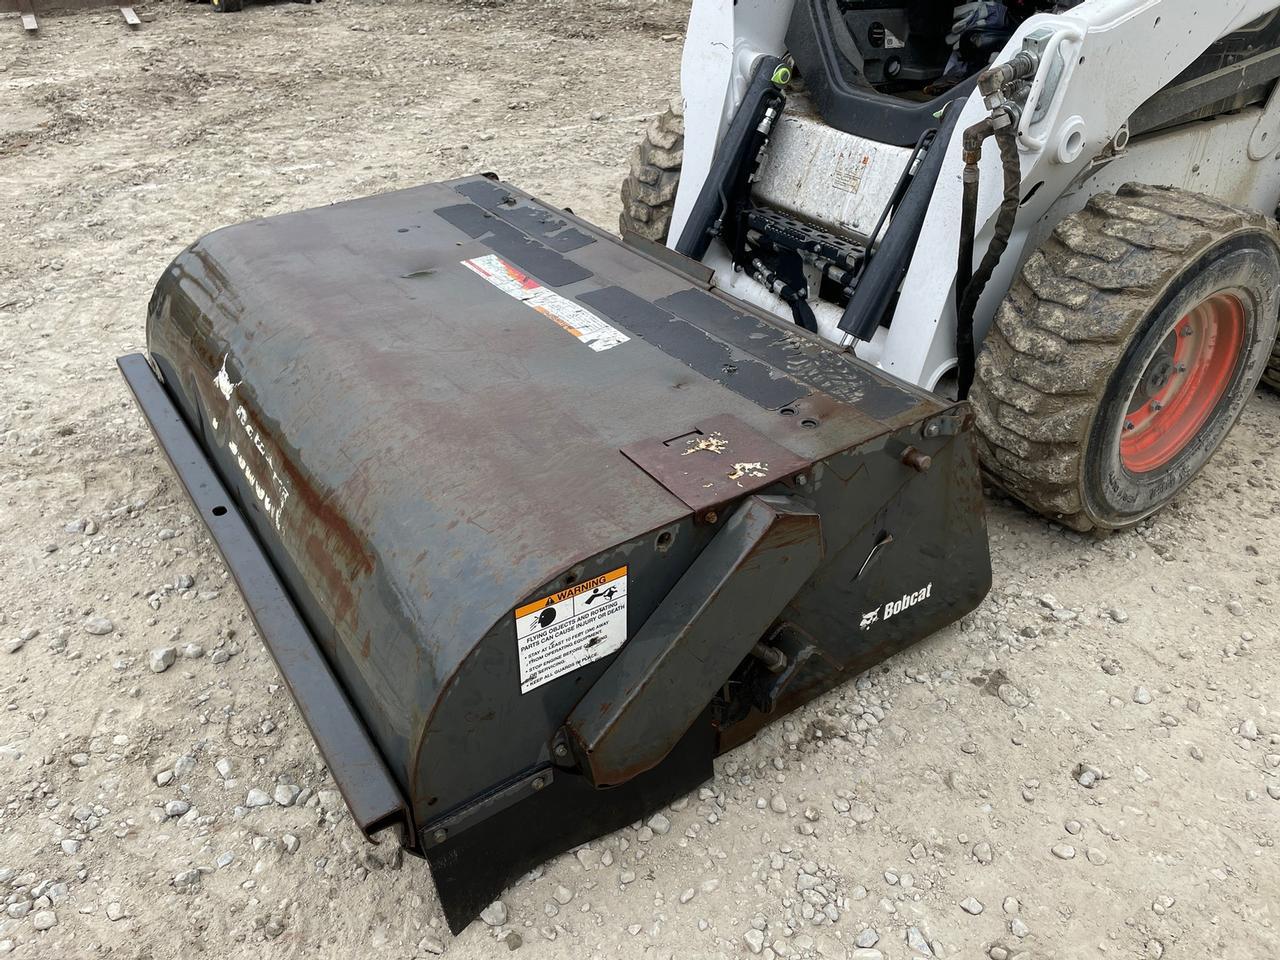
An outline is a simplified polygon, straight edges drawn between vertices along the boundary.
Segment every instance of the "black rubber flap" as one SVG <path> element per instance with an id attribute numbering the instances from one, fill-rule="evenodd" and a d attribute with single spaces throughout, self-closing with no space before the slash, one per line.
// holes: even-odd
<path id="1" fill-rule="evenodd" d="M 633 822 L 685 794 L 710 778 L 715 747 L 715 732 L 709 713 L 700 718 L 660 765 L 620 786 L 597 790 L 582 776 L 560 773 L 542 790 L 427 851 L 439 899 L 452 933 L 460 933 L 506 886 L 525 872 L 552 857 Z"/>

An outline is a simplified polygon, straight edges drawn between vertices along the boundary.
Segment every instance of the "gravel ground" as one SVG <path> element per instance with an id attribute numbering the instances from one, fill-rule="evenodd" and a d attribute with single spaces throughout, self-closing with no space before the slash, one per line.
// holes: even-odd
<path id="1" fill-rule="evenodd" d="M 517 948 L 532 957 L 994 957 L 1254 958 L 1280 952 L 1280 638 L 1275 619 L 1280 401 L 1260 393 L 1212 467 L 1168 512 L 1140 529 L 1104 540 L 1082 539 L 996 500 L 989 509 L 997 587 L 977 613 L 781 722 L 717 764 L 715 780 L 656 817 L 534 870 L 456 940 L 445 931 L 425 866 L 360 839 L 218 560 L 115 374 L 113 357 L 142 348 L 144 311 L 153 282 L 179 247 L 220 224 L 488 169 L 604 225 L 616 223 L 618 182 L 643 122 L 677 87 L 682 2 L 328 2 L 319 6 L 265 5 L 228 17 L 188 3 L 154 3 L 140 32 L 126 33 L 113 11 L 43 17 L 42 37 L 28 40 L 9 16 L 0 31 L 0 721 L 0 953 L 21 957 L 500 957 Z"/>

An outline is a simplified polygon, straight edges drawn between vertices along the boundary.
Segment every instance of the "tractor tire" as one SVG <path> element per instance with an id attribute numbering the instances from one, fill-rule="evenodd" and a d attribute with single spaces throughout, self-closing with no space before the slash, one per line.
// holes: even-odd
<path id="1" fill-rule="evenodd" d="M 999 309 L 983 345 L 972 395 L 983 467 L 1001 487 L 1032 508 L 1078 531 L 1104 531 L 1130 527 L 1161 508 L 1189 483 L 1225 438 L 1264 372 L 1276 338 L 1280 271 L 1280 230 L 1269 218 L 1184 190 L 1127 184 L 1115 194 L 1097 194 L 1082 210 L 1065 218 L 1026 262 Z"/>
<path id="2" fill-rule="evenodd" d="M 670 227 L 682 164 L 684 139 L 683 102 L 673 98 L 665 111 L 650 120 L 643 138 L 633 151 L 628 174 L 621 187 L 622 211 L 619 224 L 619 233 L 633 232 L 657 243 L 665 243 Z"/>

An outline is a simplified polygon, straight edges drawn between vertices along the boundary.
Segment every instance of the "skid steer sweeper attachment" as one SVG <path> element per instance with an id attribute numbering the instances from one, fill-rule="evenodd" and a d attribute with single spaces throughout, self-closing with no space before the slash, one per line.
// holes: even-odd
<path id="1" fill-rule="evenodd" d="M 990 588 L 990 567 L 969 409 L 892 381 L 837 348 L 711 289 L 705 269 L 658 247 L 633 247 L 496 181 L 476 176 L 219 229 L 181 253 L 158 283 L 147 320 L 148 351 L 119 363 L 167 456 L 218 546 L 357 823 L 367 834 L 398 827 L 400 843 L 429 860 L 450 927 L 459 931 L 516 876 L 548 857 L 629 823 L 706 781 L 715 755 L 748 740 L 760 726 L 966 614 Z"/>

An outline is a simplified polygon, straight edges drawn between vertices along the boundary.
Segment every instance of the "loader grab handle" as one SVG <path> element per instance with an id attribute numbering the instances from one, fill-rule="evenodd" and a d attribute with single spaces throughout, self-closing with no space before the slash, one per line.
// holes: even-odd
<path id="1" fill-rule="evenodd" d="M 159 444 L 237 584 L 256 627 L 359 828 L 372 843 L 381 831 L 397 827 L 404 847 L 415 853 L 418 842 L 408 805 L 333 672 L 246 521 L 164 387 L 142 354 L 119 357 L 117 364 Z"/>

